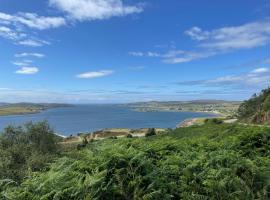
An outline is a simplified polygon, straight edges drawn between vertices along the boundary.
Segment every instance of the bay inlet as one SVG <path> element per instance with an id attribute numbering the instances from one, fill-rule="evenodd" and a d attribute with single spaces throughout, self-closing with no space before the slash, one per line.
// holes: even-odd
<path id="1" fill-rule="evenodd" d="M 174 128 L 181 122 L 189 118 L 210 117 L 215 116 L 215 114 L 191 112 L 137 112 L 126 106 L 120 105 L 95 105 L 77 105 L 69 107 L 50 109 L 39 113 L 22 115 L 4 116 L 0 116 L 0 132 L 8 125 L 20 125 L 31 121 L 35 122 L 47 120 L 56 133 L 67 136 L 83 132 L 90 132 L 108 128 L 128 128 L 132 129 L 145 128 L 149 128 L 153 127 L 158 128 Z"/>

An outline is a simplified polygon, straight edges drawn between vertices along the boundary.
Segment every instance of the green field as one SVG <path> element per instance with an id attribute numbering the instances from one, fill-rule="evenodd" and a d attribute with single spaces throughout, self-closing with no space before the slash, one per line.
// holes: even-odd
<path id="1" fill-rule="evenodd" d="M 52 104 L 46 103 L 42 104 L 28 103 L 18 103 L 14 104 L 5 104 L 1 106 L 0 107 L 0 116 L 10 115 L 14 115 L 31 114 L 41 112 L 47 109 L 55 108 L 60 107 L 65 107 L 70 106 L 72 105 L 64 104 Z"/>
<path id="2" fill-rule="evenodd" d="M 31 107 L 30 109 L 30 107 L 14 106 L 9 106 L 7 107 L 0 107 L 0 116 L 9 115 L 13 115 L 28 114 L 40 112 L 40 109 L 36 107 Z"/>

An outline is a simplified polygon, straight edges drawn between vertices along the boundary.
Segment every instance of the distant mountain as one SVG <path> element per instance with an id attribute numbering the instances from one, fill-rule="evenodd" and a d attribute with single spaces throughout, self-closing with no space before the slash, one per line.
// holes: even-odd
<path id="1" fill-rule="evenodd" d="M 255 94 L 248 100 L 243 102 L 240 106 L 238 110 L 238 117 L 240 121 L 251 123 L 266 124 L 270 124 L 270 88 L 269 88 L 262 90 L 259 94 Z"/>
<path id="2" fill-rule="evenodd" d="M 8 105 L 8 103 L 0 102 L 0 106 L 4 106 Z"/>

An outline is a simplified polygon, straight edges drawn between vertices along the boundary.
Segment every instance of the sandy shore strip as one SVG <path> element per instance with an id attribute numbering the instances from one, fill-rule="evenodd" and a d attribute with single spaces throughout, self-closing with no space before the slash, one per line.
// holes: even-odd
<path id="1" fill-rule="evenodd" d="M 201 120 L 203 118 L 190 118 L 192 119 L 187 119 L 181 122 L 177 125 L 177 128 L 186 127 L 193 126 L 191 125 L 197 124 L 199 119 Z"/>

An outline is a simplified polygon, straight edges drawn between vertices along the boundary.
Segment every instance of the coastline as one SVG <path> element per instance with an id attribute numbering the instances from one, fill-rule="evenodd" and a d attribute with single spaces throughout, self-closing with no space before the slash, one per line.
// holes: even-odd
<path id="1" fill-rule="evenodd" d="M 30 106 L 23 106 L 12 105 L 11 103 L 11 105 L 0 107 L 0 117 L 11 116 L 18 116 L 36 114 L 41 113 L 47 110 L 51 110 L 52 109 L 70 107 L 75 105 L 63 104 L 64 105 L 60 104 L 59 105 L 53 104 L 55 105 L 30 104 Z"/>
<path id="2" fill-rule="evenodd" d="M 0 113 L 0 117 L 11 116 L 19 116 L 26 115 L 37 114 L 42 112 L 46 110 L 42 110 L 42 111 L 28 112 L 16 113 L 12 113 L 4 114 Z"/>
<path id="3" fill-rule="evenodd" d="M 60 134 L 56 134 L 63 139 L 62 140 L 59 144 L 68 145 L 76 145 L 82 143 L 85 138 L 88 142 L 96 140 L 95 141 L 107 139 L 112 138 L 110 139 L 125 138 L 123 137 L 129 138 L 127 137 L 138 138 L 145 137 L 146 134 L 150 128 L 129 129 L 127 129 L 129 128 L 108 128 L 88 133 L 80 133 L 76 135 L 72 136 L 74 135 L 68 136 L 66 137 Z M 170 129 L 166 128 L 155 128 L 156 134 L 158 135 L 166 132 Z"/>
<path id="4" fill-rule="evenodd" d="M 195 101 L 166 101 L 140 102 L 126 105 L 129 107 L 133 110 L 139 112 L 192 112 L 201 113 L 214 114 L 216 115 L 225 117 L 234 115 L 237 111 L 241 102 L 230 101 L 214 100 L 201 100 Z"/>
<path id="5" fill-rule="evenodd" d="M 97 133 L 100 133 L 96 135 L 99 139 L 100 135 L 105 135 L 107 138 L 109 134 L 116 135 L 122 137 L 128 135 L 126 134 L 137 132 L 138 135 L 134 134 L 134 136 L 138 136 L 145 135 L 146 130 L 148 130 L 148 128 L 143 128 L 141 127 L 146 127 L 141 124 L 142 126 L 139 125 L 137 128 L 131 128 L 127 126 L 126 128 L 105 128 L 100 130 L 94 131 L 96 130 L 91 130 L 91 132 L 86 129 L 83 131 L 78 130 L 78 129 L 69 133 L 63 132 L 57 130 L 55 134 L 56 135 L 64 139 L 69 137 L 71 136 L 73 137 L 80 136 L 80 134 L 89 135 Z M 166 112 L 188 113 L 200 113 L 204 114 L 204 115 L 200 117 L 206 118 L 219 117 L 224 116 L 220 113 L 215 111 L 216 112 L 202 111 L 191 111 L 177 110 L 179 111 L 173 110 L 166 111 L 164 110 L 158 110 L 154 112 L 161 112 L 159 113 Z M 185 123 L 189 124 L 191 122 L 186 122 L 191 120 L 193 125 L 195 122 L 197 118 L 193 119 L 191 119 L 190 120 L 187 115 L 186 119 L 182 120 L 181 118 L 176 119 L 172 125 L 168 126 L 164 126 L 163 130 L 166 129 L 174 129 L 180 127 L 182 127 Z M 26 113 L 14 114 L 4 115 L 0 116 L 0 117 L 5 116 L 13 116 L 30 115 L 43 112 L 47 110 L 52 109 L 64 107 L 67 107 L 65 106 L 57 106 L 59 107 L 53 106 L 55 107 L 48 107 L 43 109 L 37 110 L 33 110 L 32 108 L 31 112 Z M 155 124 L 152 128 L 159 129 L 156 125 L 158 125 L 159 124 Z M 191 116 L 190 115 L 189 117 L 196 117 L 196 115 Z M 125 124 L 123 125 L 119 127 L 125 127 Z M 142 111 L 136 111 L 139 112 L 144 112 Z M 147 126 L 145 126 L 149 128 L 151 127 Z M 140 132 L 144 132 L 143 134 Z"/>
<path id="6" fill-rule="evenodd" d="M 134 110 L 132 111 L 141 112 L 175 112 L 179 113 L 183 112 L 182 113 L 186 112 L 191 113 L 197 113 L 208 114 L 213 115 L 213 114 L 217 116 L 215 117 L 226 117 L 229 115 L 226 115 L 218 111 L 205 111 L 197 110 L 199 111 L 187 110 L 166 110 L 162 109 L 160 110 L 156 109 L 148 110 L 143 110 L 136 108 L 131 110 Z"/>

